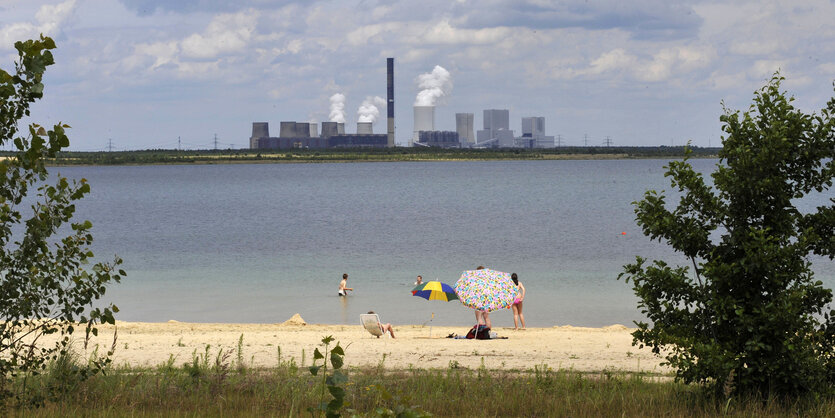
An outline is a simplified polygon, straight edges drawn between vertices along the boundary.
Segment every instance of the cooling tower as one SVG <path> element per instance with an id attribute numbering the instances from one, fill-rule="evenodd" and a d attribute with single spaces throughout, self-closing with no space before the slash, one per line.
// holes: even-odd
<path id="1" fill-rule="evenodd" d="M 387 58 L 387 147 L 394 147 L 395 145 L 394 135 L 395 131 L 394 118 L 394 83 L 393 79 L 394 67 L 394 58 Z"/>
<path id="2" fill-rule="evenodd" d="M 269 138 L 269 130 L 267 122 L 253 122 L 252 127 L 252 135 L 250 139 L 250 148 L 254 149 L 258 148 L 258 139 L 263 138 Z"/>
<path id="3" fill-rule="evenodd" d="M 296 131 L 295 137 L 310 137 L 310 124 L 308 123 L 297 122 L 295 131 Z"/>
<path id="4" fill-rule="evenodd" d="M 321 138 L 329 138 L 338 135 L 338 126 L 337 122 L 322 122 L 322 131 Z"/>
<path id="5" fill-rule="evenodd" d="M 280 137 L 285 138 L 291 138 L 296 137 L 296 122 L 280 122 Z"/>
<path id="6" fill-rule="evenodd" d="M 267 122 L 253 122 L 252 127 L 252 134 L 251 138 L 264 138 L 269 137 L 269 130 Z"/>
<path id="7" fill-rule="evenodd" d="M 434 114 L 435 106 L 414 106 L 414 132 L 413 141 L 418 143 L 419 137 L 419 131 L 434 131 Z"/>
<path id="8" fill-rule="evenodd" d="M 337 123 L 337 133 L 340 134 L 345 134 L 344 123 Z"/>
<path id="9" fill-rule="evenodd" d="M 373 134 L 372 123 L 370 122 L 358 122 L 357 125 L 357 134 Z"/>
<path id="10" fill-rule="evenodd" d="M 309 136 L 312 137 L 318 137 L 318 125 L 315 123 L 310 123 L 309 126 Z"/>

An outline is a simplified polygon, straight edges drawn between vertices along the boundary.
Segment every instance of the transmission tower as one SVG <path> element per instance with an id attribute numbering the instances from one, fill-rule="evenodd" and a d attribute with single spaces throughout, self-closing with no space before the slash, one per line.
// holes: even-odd
<path id="1" fill-rule="evenodd" d="M 217 134 L 214 134 L 214 150 L 217 150 L 218 148 L 218 141 Z"/>
<path id="2" fill-rule="evenodd" d="M 588 147 L 588 134 L 584 134 L 584 146 Z"/>
<path id="3" fill-rule="evenodd" d="M 561 138 L 561 134 L 558 134 L 557 137 L 557 146 L 560 147 L 562 146 Z"/>
<path id="4" fill-rule="evenodd" d="M 604 141 L 604 144 L 608 147 L 610 147 L 612 143 L 612 141 L 610 137 L 608 135 Z"/>
<path id="5" fill-rule="evenodd" d="M 110 137 L 108 140 L 108 152 L 112 152 L 113 147 L 112 144 L 112 140 Z"/>
<path id="6" fill-rule="evenodd" d="M 182 151 L 181 144 L 181 138 L 182 137 L 178 136 L 178 150 Z"/>

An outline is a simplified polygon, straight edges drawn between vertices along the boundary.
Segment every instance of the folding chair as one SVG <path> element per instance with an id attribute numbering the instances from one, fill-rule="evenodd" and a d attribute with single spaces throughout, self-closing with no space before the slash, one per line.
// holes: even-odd
<path id="1" fill-rule="evenodd" d="M 360 321 L 362 325 L 368 332 L 377 337 L 382 336 L 387 333 L 383 330 L 380 319 L 378 314 L 360 314 Z"/>

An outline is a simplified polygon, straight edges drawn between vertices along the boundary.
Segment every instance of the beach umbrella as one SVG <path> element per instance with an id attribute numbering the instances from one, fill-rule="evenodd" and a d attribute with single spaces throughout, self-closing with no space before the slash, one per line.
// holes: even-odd
<path id="1" fill-rule="evenodd" d="M 413 296 L 418 296 L 428 300 L 432 300 L 449 301 L 459 299 L 454 289 L 450 285 L 437 281 L 430 281 L 414 287 L 412 291 Z"/>
<path id="2" fill-rule="evenodd" d="M 430 281 L 414 287 L 412 291 L 413 296 L 417 296 L 429 300 L 449 301 L 458 299 L 458 297 L 454 290 L 450 285 L 437 281 Z M 434 318 L 434 311 L 429 321 L 430 327 L 430 338 L 432 334 L 432 322 Z"/>
<path id="3" fill-rule="evenodd" d="M 517 287 L 513 282 L 510 274 L 490 269 L 464 271 L 455 285 L 454 290 L 463 304 L 471 308 L 488 312 L 511 307 L 517 295 Z"/>

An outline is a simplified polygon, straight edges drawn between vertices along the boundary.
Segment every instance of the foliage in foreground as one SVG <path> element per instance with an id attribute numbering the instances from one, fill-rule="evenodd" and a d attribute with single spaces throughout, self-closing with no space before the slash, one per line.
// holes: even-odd
<path id="1" fill-rule="evenodd" d="M 119 281 L 124 272 L 113 270 L 121 261 L 117 258 L 113 263 L 98 263 L 86 269 L 93 255 L 89 248 L 92 242 L 90 221 L 70 223 L 75 211 L 74 203 L 90 191 L 85 180 L 71 182 L 59 175 L 55 185 L 47 184 L 48 174 L 44 164 L 45 160 L 55 158 L 59 151 L 70 144 L 64 130 L 70 126 L 59 123 L 49 130 L 32 123 L 24 132 L 19 132 L 19 122 L 30 115 L 30 105 L 43 96 L 44 86 L 42 80 L 46 67 L 55 63 L 50 50 L 56 48 L 53 40 L 42 35 L 40 39 L 14 43 L 18 53 L 14 75 L 0 69 L 0 145 L 13 143 L 17 151 L 9 158 L 0 160 L 0 401 L 12 395 L 20 396 L 26 389 L 26 385 L 16 386 L 17 391 L 12 390 L 8 380 L 20 375 L 29 376 L 45 370 L 48 359 L 58 359 L 65 352 L 76 326 L 84 327 L 86 337 L 97 332 L 95 326 L 99 321 L 113 324 L 117 308 L 113 305 L 92 309 L 92 304 L 104 294 L 106 284 Z M 58 335 L 57 344 L 48 344 L 43 340 L 50 334 Z M 108 361 L 102 357 L 94 366 L 101 367 Z M 31 213 L 25 219 L 24 208 L 31 208 Z M 36 194 L 30 196 L 30 188 L 37 188 Z"/>
<path id="2" fill-rule="evenodd" d="M 349 377 L 341 385 L 347 413 L 362 416 L 400 417 L 441 416 L 701 416 L 832 416 L 835 412 L 835 397 L 785 400 L 753 397 L 715 397 L 694 387 L 635 374 L 629 375 L 606 371 L 591 375 L 539 365 L 524 371 L 492 371 L 485 368 L 467 369 L 452 363 L 445 369 L 427 369 L 387 370 L 381 361 L 377 367 L 359 369 L 347 367 Z M 321 375 L 310 375 L 308 366 L 293 359 L 282 359 L 279 352 L 277 367 L 267 369 L 231 368 L 229 353 L 218 349 L 216 358 L 207 350 L 205 355 L 195 353 L 192 360 L 177 368 L 174 358 L 154 369 L 109 368 L 108 372 L 80 381 L 72 377 L 72 371 L 82 367 L 77 356 L 51 362 L 45 374 L 32 378 L 29 384 L 46 402 L 40 407 L 25 406 L 4 411 L 11 416 L 90 416 L 199 415 L 298 416 L 312 405 L 319 405 L 322 398 Z"/>
<path id="3" fill-rule="evenodd" d="M 743 114 L 726 110 L 721 119 L 726 135 L 711 188 L 687 161 L 669 163 L 666 175 L 682 195 L 677 206 L 668 210 L 665 194 L 649 190 L 636 206 L 637 221 L 646 236 L 665 242 L 692 261 L 693 269 L 670 266 L 659 260 L 648 264 L 640 257 L 620 275 L 632 282 L 641 310 L 653 324 L 639 323 L 634 342 L 649 346 L 658 355 L 663 349 L 668 363 L 676 370 L 676 377 L 687 383 L 694 382 L 710 385 L 718 392 L 730 388 L 741 394 L 790 395 L 831 392 L 835 378 L 835 322 L 826 310 L 833 294 L 813 277 L 808 255 L 835 256 L 835 203 L 804 214 L 795 204 L 807 194 L 827 192 L 835 175 L 835 99 L 831 99 L 819 115 L 802 113 L 780 89 L 781 76 L 777 75 L 754 96 L 754 104 Z"/>

